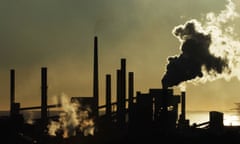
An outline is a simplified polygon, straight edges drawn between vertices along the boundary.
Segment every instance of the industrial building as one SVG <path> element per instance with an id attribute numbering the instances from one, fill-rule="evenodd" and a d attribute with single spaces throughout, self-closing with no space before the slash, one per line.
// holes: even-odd
<path id="1" fill-rule="evenodd" d="M 83 136 L 82 134 L 78 134 L 74 137 L 67 138 L 50 136 L 46 133 L 49 120 L 59 120 L 49 116 L 48 113 L 51 108 L 61 107 L 61 104 L 49 105 L 47 101 L 48 92 L 47 89 L 47 67 L 41 67 L 41 105 L 33 107 L 21 107 L 20 103 L 15 102 L 15 69 L 10 69 L 10 114 L 9 118 L 1 118 L 2 129 L 9 130 L 7 134 L 2 134 L 3 136 L 10 135 L 16 139 L 6 139 L 11 143 L 42 143 L 46 144 L 63 143 L 71 143 L 81 141 L 85 141 L 85 143 L 129 143 L 133 143 L 137 140 L 145 140 L 151 142 L 158 140 L 160 141 L 168 139 L 178 140 L 178 143 L 190 141 L 198 142 L 196 140 L 204 139 L 209 136 L 218 140 L 220 135 L 224 138 L 226 132 L 234 133 L 238 137 L 231 137 L 232 140 L 240 139 L 239 130 L 238 128 L 233 129 L 226 129 L 223 124 L 223 113 L 215 111 L 211 111 L 209 114 L 210 120 L 205 123 L 191 126 L 188 119 L 186 119 L 186 92 L 184 91 L 177 95 L 175 94 L 173 88 L 150 88 L 147 94 L 139 91 L 135 92 L 134 89 L 134 72 L 128 72 L 126 68 L 127 62 L 125 58 L 120 58 L 120 67 L 116 71 L 116 94 L 112 96 L 112 77 L 110 74 L 106 74 L 105 97 L 105 105 L 99 105 L 99 96 L 98 51 L 98 38 L 94 36 L 94 48 L 93 81 L 93 89 L 92 96 L 75 96 L 70 99 L 72 103 L 78 102 L 81 103 L 81 108 L 85 110 L 89 110 L 89 116 L 93 118 L 96 127 L 93 136 Z M 35 125 L 28 125 L 24 124 L 24 118 L 20 111 L 38 109 L 41 111 L 41 117 Z M 198 128 L 201 125 L 206 125 L 206 129 Z M 113 96 L 115 96 L 116 101 L 112 101 Z M 100 114 L 104 109 L 104 115 Z"/>

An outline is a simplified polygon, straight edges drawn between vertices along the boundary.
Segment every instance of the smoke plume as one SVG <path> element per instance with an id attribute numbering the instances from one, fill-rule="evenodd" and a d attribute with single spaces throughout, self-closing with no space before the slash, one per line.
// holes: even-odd
<path id="1" fill-rule="evenodd" d="M 70 100 L 66 95 L 62 95 L 60 100 L 63 112 L 60 113 L 58 121 L 50 121 L 50 123 L 48 126 L 48 131 L 49 135 L 56 136 L 60 136 L 64 138 L 67 138 L 71 136 L 75 136 L 77 133 L 81 133 L 85 136 L 90 135 L 94 135 L 94 124 L 93 117 L 92 119 L 89 115 L 90 112 L 89 109 L 83 109 L 81 108 L 81 104 L 76 102 L 77 101 L 71 102 Z"/>
<path id="2" fill-rule="evenodd" d="M 235 4 L 230 0 L 227 1 L 226 9 L 222 10 L 218 15 L 212 12 L 208 13 L 202 22 L 195 19 L 189 20 L 185 24 L 181 25 L 175 27 L 172 32 L 175 37 L 178 38 L 181 44 L 180 47 L 181 52 L 179 55 L 168 57 L 168 63 L 166 67 L 166 71 L 162 79 L 162 84 L 163 88 L 181 85 L 182 83 L 189 82 L 193 82 L 195 83 L 211 81 L 221 78 L 228 80 L 235 76 L 240 80 L 240 73 L 238 72 L 240 69 L 240 42 L 236 38 L 236 34 L 234 34 L 234 27 L 230 24 L 239 16 L 235 9 Z"/>
<path id="3" fill-rule="evenodd" d="M 30 124 L 34 124 L 35 120 L 34 122 L 34 113 L 31 111 L 29 111 L 24 115 L 26 123 Z"/>

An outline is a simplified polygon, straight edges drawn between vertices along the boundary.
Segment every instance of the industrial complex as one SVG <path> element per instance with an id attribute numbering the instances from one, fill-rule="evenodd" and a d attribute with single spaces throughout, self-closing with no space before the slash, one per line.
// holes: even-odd
<path id="1" fill-rule="evenodd" d="M 0 125 L 1 131 L 0 135 L 5 142 L 11 144 L 61 144 L 73 144 L 77 143 L 82 144 L 119 144 L 143 142 L 154 143 L 182 143 L 186 144 L 215 143 L 237 143 L 240 139 L 240 127 L 236 126 L 224 126 L 223 121 L 224 117 L 224 113 L 216 111 L 209 111 L 209 121 L 199 124 L 190 125 L 189 119 L 186 119 L 186 97 L 187 95 L 185 91 L 175 94 L 173 88 L 169 87 L 157 88 L 149 88 L 149 92 L 145 93 L 134 90 L 134 72 L 127 71 L 126 67 L 127 63 L 125 58 L 121 58 L 119 69 L 116 70 L 116 94 L 112 94 L 112 75 L 106 74 L 105 96 L 100 97 L 105 99 L 105 105 L 99 105 L 99 90 L 98 57 L 98 37 L 94 36 L 93 91 L 92 96 L 86 97 L 71 97 L 71 103 L 80 103 L 77 114 L 82 115 L 84 110 L 87 114 L 87 118 L 91 120 L 91 134 L 85 134 L 83 130 L 83 125 L 74 127 L 72 131 L 67 131 L 69 133 L 74 131 L 74 135 L 65 136 L 64 132 L 60 127 L 56 128 L 53 135 L 48 134 L 50 121 L 56 123 L 60 121 L 61 115 L 49 116 L 50 109 L 64 106 L 60 103 L 49 105 L 47 100 L 48 98 L 47 67 L 41 67 L 41 105 L 33 107 L 21 107 L 21 104 L 15 101 L 15 69 L 10 70 L 10 112 L 9 116 L 4 116 L 0 117 Z M 25 123 L 24 117 L 22 112 L 28 110 L 40 110 L 40 118 L 33 124 Z M 113 96 L 117 100 L 113 102 Z M 83 123 L 89 126 L 88 123 Z"/>

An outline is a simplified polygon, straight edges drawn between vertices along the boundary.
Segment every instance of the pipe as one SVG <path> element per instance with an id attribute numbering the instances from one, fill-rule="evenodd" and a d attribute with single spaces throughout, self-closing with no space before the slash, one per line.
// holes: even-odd
<path id="1" fill-rule="evenodd" d="M 43 107 L 41 106 L 34 106 L 30 107 L 25 107 L 18 109 L 21 110 L 29 110 L 40 109 Z M 48 105 L 47 108 L 57 108 L 63 106 L 60 104 L 55 104 L 51 105 Z"/>

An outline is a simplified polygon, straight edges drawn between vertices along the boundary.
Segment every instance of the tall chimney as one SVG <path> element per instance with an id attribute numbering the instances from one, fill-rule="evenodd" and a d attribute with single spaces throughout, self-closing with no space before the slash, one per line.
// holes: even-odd
<path id="1" fill-rule="evenodd" d="M 183 90 L 181 93 L 181 117 L 184 121 L 186 118 L 186 112 L 185 114 L 186 108 L 184 107 L 186 107 L 185 103 L 186 99 L 185 101 L 186 94 Z"/>
<path id="2" fill-rule="evenodd" d="M 44 130 L 47 124 L 47 69 L 46 67 L 42 67 L 41 70 L 41 117 L 42 127 Z"/>
<path id="3" fill-rule="evenodd" d="M 121 98 L 122 93 L 121 95 L 122 90 L 121 79 L 122 81 L 121 76 L 121 70 L 119 69 L 118 68 L 116 72 L 117 72 L 116 76 L 117 74 L 117 80 L 116 84 L 117 88 L 116 92 L 117 100 L 117 121 L 119 125 L 122 125 L 122 111 L 123 113 L 121 102 L 122 101 Z"/>
<path id="4" fill-rule="evenodd" d="M 129 103 L 128 107 L 130 110 L 133 106 L 133 101 L 134 87 L 134 73 L 133 72 L 129 72 L 128 79 L 128 95 Z"/>
<path id="5" fill-rule="evenodd" d="M 128 75 L 128 101 L 129 99 L 128 106 L 128 112 L 129 110 L 128 115 L 128 123 L 131 124 L 132 124 L 133 116 L 133 111 L 134 113 L 133 108 L 133 103 L 134 87 L 134 74 L 133 72 L 129 72 Z"/>
<path id="6" fill-rule="evenodd" d="M 98 39 L 96 35 L 94 38 L 94 65 L 93 80 L 93 89 L 94 105 L 94 109 L 95 107 L 94 112 L 96 117 L 98 117 L 99 116 L 98 111 L 99 95 L 99 87 L 98 72 Z"/>
<path id="7" fill-rule="evenodd" d="M 12 69 L 10 71 L 10 116 L 13 116 L 14 112 L 14 108 L 15 98 L 15 71 L 16 70 Z"/>
<path id="8" fill-rule="evenodd" d="M 112 75 L 108 74 L 106 76 L 106 112 L 107 116 L 110 116 L 111 114 L 111 76 Z"/>
<path id="9" fill-rule="evenodd" d="M 126 98 L 126 59 L 122 58 L 121 61 L 121 101 L 122 105 L 121 103 L 123 111 L 125 111 L 126 107 L 126 100 L 125 102 Z"/>
<path id="10" fill-rule="evenodd" d="M 119 126 L 123 126 L 125 122 L 126 118 L 125 114 L 126 104 L 126 59 L 122 58 L 121 61 L 121 68 L 117 70 L 117 118 L 119 125 Z"/>

